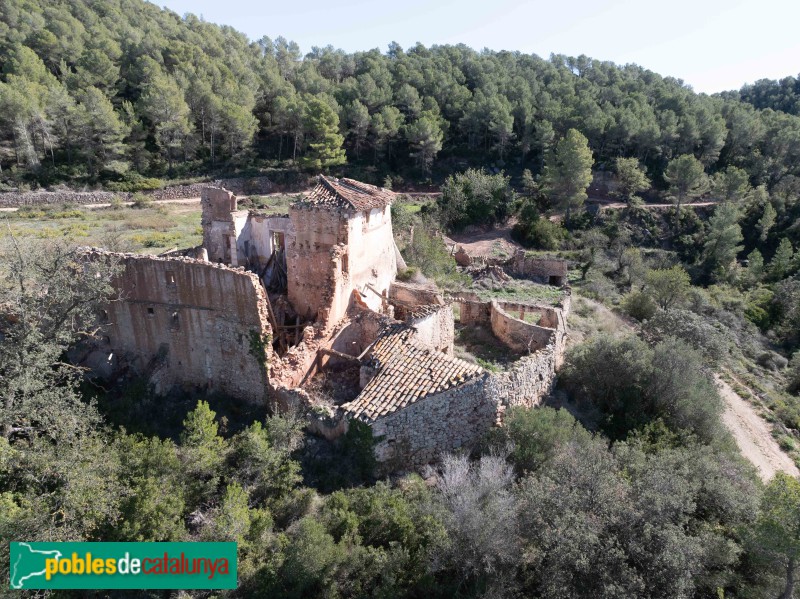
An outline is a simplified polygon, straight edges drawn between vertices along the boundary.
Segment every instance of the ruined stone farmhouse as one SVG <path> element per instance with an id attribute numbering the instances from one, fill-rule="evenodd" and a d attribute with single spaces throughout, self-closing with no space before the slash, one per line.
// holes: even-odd
<path id="1" fill-rule="evenodd" d="M 239 210 L 237 197 L 223 188 L 207 187 L 202 194 L 203 246 L 160 257 L 89 250 L 90 259 L 119 259 L 123 268 L 114 281 L 120 297 L 109 303 L 101 316 L 107 332 L 99 355 L 112 356 L 109 370 L 123 364 L 148 378 L 158 391 L 165 394 L 175 387 L 229 395 L 250 402 L 265 402 L 274 411 L 297 409 L 307 414 L 310 429 L 331 439 L 343 433 L 354 419 L 372 428 L 378 460 L 418 466 L 436 460 L 441 453 L 473 446 L 489 429 L 502 421 L 504 410 L 513 405 L 536 406 L 551 389 L 564 349 L 569 296 L 560 307 L 482 300 L 471 296 L 445 297 L 434 288 L 397 282 L 398 264 L 403 264 L 392 233 L 391 205 L 396 196 L 390 191 L 355 181 L 321 176 L 314 190 L 290 206 L 288 215 L 269 215 L 257 210 Z M 518 358 L 505 371 L 493 372 L 454 356 L 454 323 L 483 329 Z"/>

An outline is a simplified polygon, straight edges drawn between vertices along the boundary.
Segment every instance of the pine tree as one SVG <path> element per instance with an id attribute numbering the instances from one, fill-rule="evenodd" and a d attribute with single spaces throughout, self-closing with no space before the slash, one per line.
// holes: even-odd
<path id="1" fill-rule="evenodd" d="M 670 186 L 670 197 L 676 205 L 676 227 L 680 220 L 681 207 L 687 201 L 699 197 L 708 190 L 709 184 L 702 163 L 689 153 L 669 161 L 664 177 Z"/>
<path id="2" fill-rule="evenodd" d="M 569 224 L 572 213 L 581 209 L 588 196 L 586 191 L 592 180 L 592 174 L 591 170 L 594 163 L 591 150 L 586 137 L 575 129 L 570 129 L 564 138 L 556 144 L 555 151 L 549 154 L 546 160 L 544 175 L 545 188 L 557 207 L 565 212 L 565 223 Z"/>
<path id="3" fill-rule="evenodd" d="M 309 141 L 307 151 L 302 161 L 305 167 L 314 170 L 323 170 L 346 163 L 346 156 L 343 148 L 344 138 L 339 133 L 339 118 L 335 111 L 322 99 L 315 97 L 308 97 L 303 116 L 303 127 Z"/>

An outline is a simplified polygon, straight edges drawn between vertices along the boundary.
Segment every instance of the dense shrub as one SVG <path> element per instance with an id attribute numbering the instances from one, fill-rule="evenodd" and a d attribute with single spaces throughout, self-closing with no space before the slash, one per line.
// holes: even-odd
<path id="1" fill-rule="evenodd" d="M 449 176 L 442 188 L 442 194 L 437 202 L 441 223 L 450 230 L 460 230 L 469 225 L 492 225 L 505 221 L 511 214 L 516 195 L 510 185 L 509 178 L 500 173 L 493 175 L 481 170 L 470 169 L 465 172 Z"/>
<path id="2" fill-rule="evenodd" d="M 730 344 L 727 337 L 727 331 L 718 322 L 706 320 L 703 316 L 687 310 L 674 309 L 669 311 L 659 310 L 643 324 L 643 330 L 648 337 L 654 341 L 661 341 L 669 337 L 679 338 L 693 348 L 701 352 L 706 362 L 713 364 L 720 363 L 730 352 Z"/>
<path id="3" fill-rule="evenodd" d="M 660 418 L 674 431 L 695 436 L 709 442 L 719 436 L 721 429 L 719 418 L 721 401 L 712 382 L 702 368 L 703 356 L 680 339 L 667 338 L 652 348 L 633 335 L 618 340 L 607 336 L 600 336 L 574 348 L 568 353 L 563 373 L 567 386 L 581 398 L 589 401 L 604 414 L 603 429 L 611 438 L 624 438 L 631 431 Z"/>

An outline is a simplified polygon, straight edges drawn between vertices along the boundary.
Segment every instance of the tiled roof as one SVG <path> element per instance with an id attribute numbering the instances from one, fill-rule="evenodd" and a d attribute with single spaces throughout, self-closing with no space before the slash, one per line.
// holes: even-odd
<path id="1" fill-rule="evenodd" d="M 376 208 L 383 208 L 393 202 L 396 194 L 388 190 L 346 178 L 339 179 L 326 177 L 320 174 L 317 186 L 299 203 L 324 206 L 353 209 L 360 211 L 369 210 Z"/>
<path id="2" fill-rule="evenodd" d="M 485 373 L 481 367 L 446 355 L 428 347 L 416 340 L 416 330 L 403 324 L 394 324 L 387 328 L 372 346 L 367 364 L 377 371 L 356 399 L 342 406 L 353 417 L 366 422 L 372 422 L 425 398 L 460 385 Z"/>

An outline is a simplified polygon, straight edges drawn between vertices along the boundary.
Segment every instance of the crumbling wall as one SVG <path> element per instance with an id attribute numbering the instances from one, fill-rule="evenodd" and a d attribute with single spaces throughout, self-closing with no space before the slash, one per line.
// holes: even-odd
<path id="1" fill-rule="evenodd" d="M 398 281 L 393 281 L 389 291 L 389 297 L 392 303 L 397 303 L 409 307 L 438 304 L 442 306 L 445 302 L 441 294 L 437 289 L 409 283 L 405 283 Z"/>
<path id="2" fill-rule="evenodd" d="M 457 306 L 458 312 L 458 322 L 467 325 L 488 325 L 490 322 L 490 303 L 481 301 L 476 294 L 469 292 L 461 292 L 453 294 L 453 305 Z"/>
<path id="3" fill-rule="evenodd" d="M 389 206 L 366 213 L 334 208 L 330 206 L 314 206 L 300 203 L 290 207 L 290 217 L 294 231 L 294 236 L 287 250 L 288 292 L 289 300 L 299 314 L 311 320 L 318 319 L 322 310 L 326 310 L 328 320 L 335 322 L 342 318 L 347 311 L 354 289 L 360 293 L 360 299 L 373 310 L 383 311 L 387 300 L 390 285 L 397 273 L 397 267 Z"/>
<path id="4" fill-rule="evenodd" d="M 295 233 L 294 238 L 287 243 L 288 299 L 299 315 L 310 320 L 316 320 L 321 309 L 328 307 L 331 320 L 337 320 L 343 316 L 349 302 L 349 294 L 341 297 L 343 289 L 350 284 L 349 261 L 342 258 L 346 253 L 348 235 L 346 214 L 333 209 L 314 207 L 301 204 L 290 207 L 290 217 Z"/>
<path id="5" fill-rule="evenodd" d="M 219 187 L 208 186 L 203 188 L 201 195 L 201 223 L 203 231 L 203 245 L 206 249 L 211 262 L 227 264 L 237 261 L 236 240 L 237 234 L 234 214 L 237 210 L 237 197 L 229 191 Z"/>
<path id="6" fill-rule="evenodd" d="M 257 277 L 249 272 L 188 258 L 168 258 L 92 251 L 87 254 L 91 260 L 116 255 L 124 268 L 112 282 L 121 299 L 107 304 L 103 317 L 111 350 L 124 357 L 142 374 L 155 374 L 162 393 L 174 385 L 217 391 L 252 402 L 264 402 L 267 385 L 267 364 L 272 358 L 270 342 L 272 332 L 268 322 L 266 299 Z"/>
<path id="7" fill-rule="evenodd" d="M 248 220 L 248 224 L 242 232 L 240 245 L 248 263 L 253 266 L 265 266 L 273 252 L 277 249 L 275 245 L 274 233 L 279 233 L 283 235 L 284 249 L 289 241 L 294 237 L 294 231 L 290 219 L 285 216 L 270 216 L 250 211 Z"/>
<path id="8" fill-rule="evenodd" d="M 517 250 L 507 266 L 513 276 L 527 278 L 541 283 L 561 286 L 567 283 L 568 267 L 567 261 L 563 259 L 530 255 L 523 250 Z"/>

